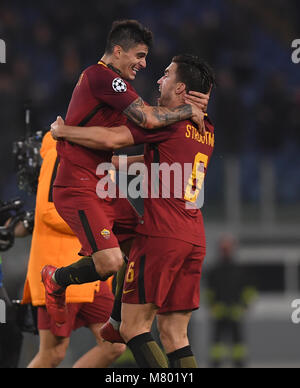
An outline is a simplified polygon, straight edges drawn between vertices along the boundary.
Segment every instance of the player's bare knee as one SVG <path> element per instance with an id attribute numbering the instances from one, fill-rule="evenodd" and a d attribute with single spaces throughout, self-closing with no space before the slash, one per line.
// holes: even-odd
<path id="1" fill-rule="evenodd" d="M 172 342 L 172 336 L 166 331 L 165 331 L 158 329 L 159 330 L 159 334 L 161 342 L 163 345 L 164 347 L 166 343 L 168 343 Z"/>
<path id="2" fill-rule="evenodd" d="M 123 257 L 121 251 L 120 253 L 115 255 L 112 260 L 112 268 L 114 272 L 118 272 L 122 267 L 124 262 Z"/>
<path id="3" fill-rule="evenodd" d="M 121 251 L 116 251 L 118 252 L 97 252 L 97 253 L 93 255 L 94 262 L 96 271 L 101 277 L 105 277 L 110 276 L 115 273 L 122 267 L 123 263 L 123 259 Z"/>
<path id="4" fill-rule="evenodd" d="M 168 335 L 168 332 L 170 328 L 168 322 L 165 321 L 161 319 L 158 319 L 157 322 L 157 328 L 159 332 L 160 336 L 164 336 L 165 334 Z"/>
<path id="5" fill-rule="evenodd" d="M 120 356 L 124 353 L 126 349 L 126 345 L 124 344 L 118 343 L 114 343 L 113 345 L 112 343 L 111 351 L 112 355 L 114 358 L 118 358 Z"/>
<path id="6" fill-rule="evenodd" d="M 165 320 L 158 320 L 157 325 L 160 336 L 160 339 L 163 345 L 166 344 L 176 344 L 177 342 L 181 342 L 182 340 L 187 338 L 187 333 L 185 329 L 184 328 L 180 329 L 169 320 L 163 321 Z"/>
<path id="7" fill-rule="evenodd" d="M 131 322 L 125 323 L 127 322 L 122 321 L 120 328 L 120 334 L 123 339 L 127 343 L 133 338 L 144 333 L 147 333 L 151 331 L 151 325 L 148 324 L 148 322 L 140 322 L 140 324 L 136 323 L 136 325 Z"/>
<path id="8" fill-rule="evenodd" d="M 183 346 L 182 344 L 188 343 L 188 337 L 186 332 L 184 331 L 164 330 L 160 332 L 160 339 L 163 346 L 166 351 L 167 349 L 169 353 L 171 351 L 168 349 L 178 349 L 182 347 Z"/>
<path id="9" fill-rule="evenodd" d="M 120 334 L 122 338 L 123 338 L 126 343 L 131 340 L 134 336 L 135 338 L 136 333 L 133 327 L 125 322 L 123 320 L 120 327 Z"/>
<path id="10" fill-rule="evenodd" d="M 64 360 L 66 355 L 66 351 L 65 347 L 61 346 L 57 346 L 52 349 L 51 350 L 49 355 L 51 360 L 52 367 L 54 368 L 58 366 Z"/>
<path id="11" fill-rule="evenodd" d="M 105 278 L 109 276 L 109 275 L 115 273 L 111 271 L 110 270 L 110 266 L 106 265 L 104 265 L 100 262 L 98 261 L 94 261 L 95 263 L 95 267 L 96 271 L 99 275 L 101 278 Z"/>
<path id="12" fill-rule="evenodd" d="M 102 342 L 102 344 L 98 346 L 104 350 L 106 357 L 106 359 L 110 362 L 108 363 L 113 363 L 115 361 L 123 354 L 126 349 L 126 345 L 125 344 L 117 343 Z"/>
<path id="13" fill-rule="evenodd" d="M 121 337 L 126 341 L 124 342 L 128 342 L 128 338 L 127 340 L 129 333 L 128 327 L 122 320 L 120 327 L 120 329 L 119 329 Z"/>

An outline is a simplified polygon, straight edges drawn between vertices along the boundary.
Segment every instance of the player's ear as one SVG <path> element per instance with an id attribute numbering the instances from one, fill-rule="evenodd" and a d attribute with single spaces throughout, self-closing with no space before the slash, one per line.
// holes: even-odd
<path id="1" fill-rule="evenodd" d="M 113 55 L 117 58 L 119 59 L 123 50 L 121 46 L 119 45 L 115 45 L 113 49 Z"/>
<path id="2" fill-rule="evenodd" d="M 180 82 L 179 81 L 176 85 L 175 92 L 177 94 L 181 94 L 186 91 L 186 85 L 184 83 Z"/>

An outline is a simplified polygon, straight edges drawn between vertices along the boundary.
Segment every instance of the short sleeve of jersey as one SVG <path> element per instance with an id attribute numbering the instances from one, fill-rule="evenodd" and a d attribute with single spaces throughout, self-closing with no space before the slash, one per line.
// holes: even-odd
<path id="1" fill-rule="evenodd" d="M 115 73 L 109 69 L 105 68 L 101 65 L 97 65 L 90 68 L 86 73 L 88 78 L 91 91 L 94 97 L 101 101 L 102 101 L 113 108 L 122 112 L 134 101 L 139 97 L 138 95 L 131 85 Z"/>
<path id="2" fill-rule="evenodd" d="M 158 143 L 166 140 L 173 134 L 176 129 L 176 125 L 173 125 L 163 128 L 156 130 L 147 130 L 140 127 L 131 122 L 132 121 L 127 120 L 126 126 L 128 127 L 134 139 L 135 144 L 154 143 Z"/>

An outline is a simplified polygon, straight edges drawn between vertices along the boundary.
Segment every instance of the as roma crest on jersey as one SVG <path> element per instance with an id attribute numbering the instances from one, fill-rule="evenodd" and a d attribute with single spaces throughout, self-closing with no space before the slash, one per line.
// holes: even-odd
<path id="1" fill-rule="evenodd" d="M 109 239 L 111 234 L 109 230 L 107 229 L 103 229 L 101 232 L 102 237 L 106 239 Z"/>

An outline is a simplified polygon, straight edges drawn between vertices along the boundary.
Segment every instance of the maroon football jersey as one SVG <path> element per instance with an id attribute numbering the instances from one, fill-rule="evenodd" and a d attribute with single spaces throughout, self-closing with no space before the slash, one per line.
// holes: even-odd
<path id="1" fill-rule="evenodd" d="M 151 236 L 174 238 L 188 242 L 198 246 L 205 247 L 205 236 L 202 213 L 200 209 L 196 204 L 202 188 L 207 168 L 213 152 L 215 140 L 214 135 L 214 127 L 207 117 L 205 121 L 206 129 L 206 136 L 201 136 L 198 131 L 189 120 L 171 125 L 164 130 L 148 132 L 142 129 L 135 129 L 133 124 L 127 123 L 130 128 L 136 143 L 147 143 L 145 147 L 145 162 L 148 173 L 148 180 L 147 197 L 144 201 L 144 215 L 143 220 L 137 228 L 138 233 Z M 154 163 L 159 163 L 161 169 L 158 171 L 150 166 Z M 174 173 L 170 172 L 168 179 L 168 169 L 172 164 L 174 168 Z M 158 184 L 159 195 L 157 192 L 156 180 Z M 167 167 L 163 173 L 163 164 Z"/>
<path id="2" fill-rule="evenodd" d="M 115 71 L 106 66 L 102 61 L 97 64 L 89 67 L 82 73 L 74 90 L 65 121 L 66 125 L 73 125 L 77 126 L 99 103 L 103 103 L 100 109 L 91 119 L 86 125 L 89 126 L 95 126 L 99 125 L 109 127 L 122 125 L 126 123 L 127 119 L 122 113 L 131 103 L 139 97 L 133 87 L 119 76 Z M 112 152 L 94 150 L 90 149 L 64 141 L 57 141 L 57 151 L 60 158 L 60 164 L 55 182 L 55 186 L 88 187 L 96 187 L 98 181 L 101 177 L 96 175 L 97 166 L 101 163 L 106 162 L 111 162 Z"/>

